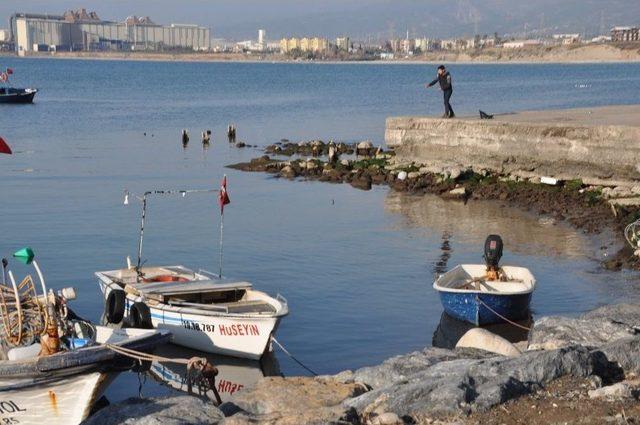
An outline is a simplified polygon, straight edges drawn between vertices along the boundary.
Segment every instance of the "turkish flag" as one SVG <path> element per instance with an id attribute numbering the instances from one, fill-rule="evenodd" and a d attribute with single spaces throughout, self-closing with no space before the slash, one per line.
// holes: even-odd
<path id="1" fill-rule="evenodd" d="M 224 206 L 230 203 L 230 199 L 228 195 L 227 188 L 227 178 L 225 174 L 222 181 L 221 186 L 219 193 L 218 200 L 221 210 L 221 214 L 223 214 L 224 210 Z"/>
<path id="2" fill-rule="evenodd" d="M 0 153 L 8 154 L 12 154 L 12 150 L 11 149 L 5 141 L 0 136 Z"/>

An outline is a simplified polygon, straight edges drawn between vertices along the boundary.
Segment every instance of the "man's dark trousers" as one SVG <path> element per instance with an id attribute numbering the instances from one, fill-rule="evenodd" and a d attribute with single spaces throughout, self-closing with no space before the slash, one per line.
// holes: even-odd
<path id="1" fill-rule="evenodd" d="M 449 89 L 443 91 L 444 99 L 445 116 L 447 117 L 451 117 L 455 116 L 454 112 L 451 106 L 449 101 L 451 97 L 453 92 L 453 88 L 449 88 Z"/>

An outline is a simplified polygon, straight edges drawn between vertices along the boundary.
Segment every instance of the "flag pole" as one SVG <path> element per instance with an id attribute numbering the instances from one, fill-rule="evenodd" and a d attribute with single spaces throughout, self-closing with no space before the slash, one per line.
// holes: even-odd
<path id="1" fill-rule="evenodd" d="M 223 254 L 223 242 L 224 220 L 224 207 L 221 207 L 221 213 L 220 232 L 220 236 L 219 269 L 219 278 L 222 279 Z"/>

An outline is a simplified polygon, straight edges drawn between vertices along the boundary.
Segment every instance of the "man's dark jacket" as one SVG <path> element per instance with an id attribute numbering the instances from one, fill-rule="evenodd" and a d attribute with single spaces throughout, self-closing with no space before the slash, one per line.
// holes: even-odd
<path id="1" fill-rule="evenodd" d="M 447 70 L 446 72 L 439 76 L 429 84 L 429 88 L 437 83 L 439 83 L 442 90 L 444 91 L 452 89 L 452 79 L 450 74 Z"/>

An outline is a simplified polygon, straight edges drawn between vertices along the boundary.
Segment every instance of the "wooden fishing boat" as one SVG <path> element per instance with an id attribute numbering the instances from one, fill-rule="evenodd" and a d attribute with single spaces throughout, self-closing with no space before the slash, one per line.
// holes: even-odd
<path id="1" fill-rule="evenodd" d="M 439 293 L 441 302 L 446 313 L 457 319 L 469 322 L 477 326 L 526 319 L 529 313 L 529 307 L 536 284 L 535 278 L 527 268 L 510 266 L 499 266 L 499 262 L 502 255 L 502 239 L 496 235 L 490 235 L 485 244 L 485 265 L 477 264 L 466 264 L 458 266 L 438 277 L 432 287 Z"/>
<path id="2" fill-rule="evenodd" d="M 9 359 L 0 361 L 0 423 L 16 424 L 51 425 L 71 425 L 81 423 L 89 414 L 94 404 L 119 373 L 131 368 L 133 362 L 108 348 L 107 344 L 147 352 L 153 350 L 157 345 L 166 343 L 170 336 L 167 332 L 137 329 L 113 329 L 101 326 L 94 326 L 94 335 L 80 334 L 75 340 L 84 340 L 81 348 L 66 347 L 64 351 L 45 357 L 39 357 L 40 344 L 36 343 L 24 348 L 8 350 Z"/>
<path id="3" fill-rule="evenodd" d="M 278 294 L 275 298 L 255 289 L 250 282 L 224 278 L 222 272 L 222 238 L 220 245 L 220 272 L 216 274 L 202 270 L 195 271 L 180 265 L 148 267 L 142 265 L 142 251 L 147 201 L 148 195 L 182 195 L 213 192 L 209 189 L 197 190 L 163 190 L 149 191 L 139 198 L 142 203 L 142 213 L 137 262 L 133 266 L 128 259 L 126 268 L 95 273 L 105 300 L 105 317 L 111 323 L 126 322 L 128 326 L 164 329 L 171 331 L 174 344 L 210 353 L 258 360 L 264 352 L 271 350 L 271 339 L 281 320 L 289 311 L 286 299 Z M 226 192 L 226 176 L 220 194 L 221 218 L 224 205 L 229 202 Z M 129 200 L 129 193 L 125 191 L 125 205 Z"/>
<path id="4" fill-rule="evenodd" d="M 1 354 L 0 367 L 0 424 L 31 424 L 36 425 L 79 424 L 88 416 L 94 404 L 118 373 L 131 368 L 133 364 L 129 357 L 123 357 L 117 350 L 125 349 L 148 352 L 169 339 L 169 333 L 152 330 L 130 329 L 113 329 L 101 326 L 95 326 L 72 315 L 67 305 L 68 300 L 75 298 L 75 291 L 71 288 L 66 288 L 56 294 L 48 289 L 30 248 L 25 248 L 13 255 L 22 261 L 35 267 L 43 294 L 38 296 L 34 280 L 28 275 L 17 285 L 6 259 L 2 259 L 2 283 L 0 287 Z"/>

